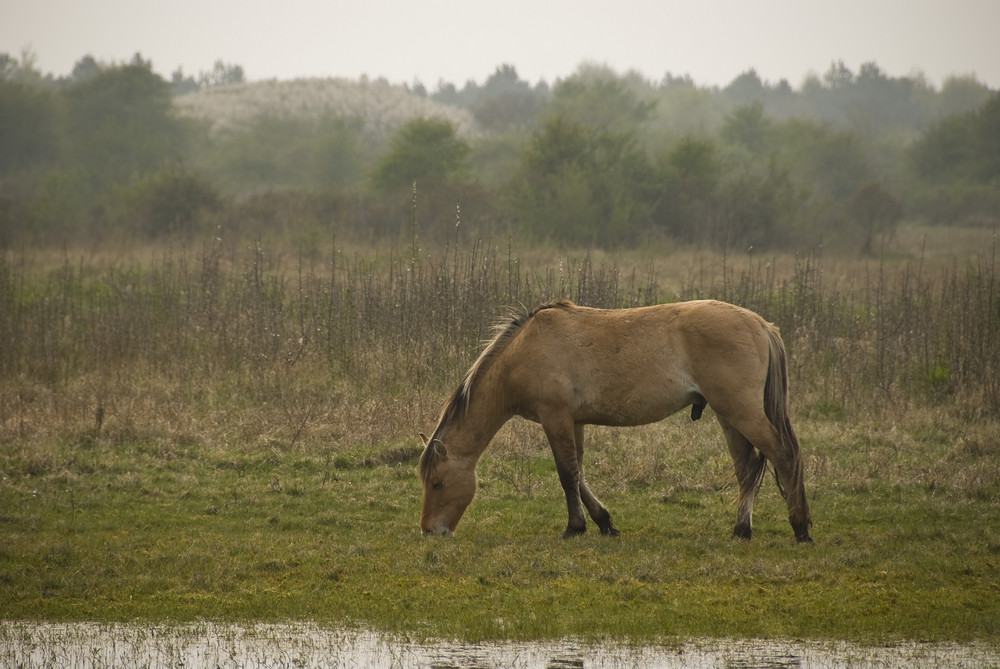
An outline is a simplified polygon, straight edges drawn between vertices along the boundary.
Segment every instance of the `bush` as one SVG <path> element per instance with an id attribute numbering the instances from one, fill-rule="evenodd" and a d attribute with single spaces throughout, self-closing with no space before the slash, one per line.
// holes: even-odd
<path id="1" fill-rule="evenodd" d="M 517 170 L 505 189 L 508 213 L 528 235 L 563 243 L 617 245 L 631 241 L 638 231 L 647 226 L 655 192 L 652 183 L 654 178 L 647 159 L 631 132 L 593 131 L 583 124 L 567 116 L 554 116 L 533 134 L 529 146 L 523 153 Z"/>
<path id="2" fill-rule="evenodd" d="M 166 160 L 178 157 L 183 151 L 186 137 L 185 126 L 171 115 L 170 84 L 153 72 L 150 63 L 137 59 L 132 64 L 109 69 L 68 89 L 65 95 L 67 107 L 67 133 L 72 157 L 71 164 L 87 177 L 95 194 L 109 187 L 125 183 L 136 173 L 146 173 L 158 169 Z"/>
<path id="3" fill-rule="evenodd" d="M 375 170 L 371 180 L 376 189 L 384 193 L 389 193 L 410 185 L 413 181 L 431 177 L 446 180 L 462 176 L 468 168 L 467 159 L 471 149 L 467 142 L 458 137 L 455 125 L 446 119 L 434 118 L 418 118 L 407 123 L 398 130 L 391 139 L 391 149 Z"/>
<path id="4" fill-rule="evenodd" d="M 176 234 L 190 234 L 194 232 L 202 215 L 219 209 L 222 203 L 219 193 L 210 182 L 180 166 L 170 165 L 155 173 L 135 180 L 130 184 L 111 191 L 107 206 L 111 213 L 110 217 L 119 229 L 126 231 L 130 230 L 152 238 Z"/>
<path id="5" fill-rule="evenodd" d="M 54 169 L 35 173 L 24 173 L 5 181 L 6 217 L 3 243 L 9 243 L 16 239 L 33 243 L 61 243 L 74 236 L 84 222 L 89 201 L 83 177 L 75 172 Z"/>
<path id="6" fill-rule="evenodd" d="M 56 97 L 48 90 L 15 82 L 0 79 L 0 174 L 4 175 L 40 165 L 53 164 L 58 157 L 60 148 L 59 107 Z"/>
<path id="7" fill-rule="evenodd" d="M 944 225 L 968 225 L 990 227 L 1000 224 L 1000 179 L 990 183 L 978 183 L 970 181 L 960 181 L 948 183 L 927 183 L 918 188 L 913 188 L 907 198 L 907 209 L 916 212 L 929 223 Z"/>

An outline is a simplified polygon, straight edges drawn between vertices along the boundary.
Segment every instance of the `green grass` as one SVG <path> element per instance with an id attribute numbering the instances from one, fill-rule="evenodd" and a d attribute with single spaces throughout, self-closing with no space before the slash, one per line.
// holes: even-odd
<path id="1" fill-rule="evenodd" d="M 735 487 L 725 473 L 728 463 L 714 425 L 694 427 L 673 418 L 659 427 L 596 433 L 590 474 L 623 531 L 618 540 L 595 533 L 564 542 L 565 507 L 553 466 L 532 428 L 516 426 L 481 463 L 479 495 L 452 539 L 424 538 L 416 529 L 421 493 L 414 471 L 418 443 L 350 448 L 335 455 L 327 445 L 308 440 L 292 447 L 266 443 L 235 448 L 217 444 L 86 436 L 52 445 L 43 455 L 4 447 L 0 510 L 0 618 L 60 621 L 296 621 L 472 640 L 574 638 L 648 642 L 670 637 L 757 637 L 845 639 L 871 644 L 913 640 L 1000 643 L 1000 516 L 993 468 L 993 494 L 949 488 L 948 477 L 920 480 L 918 463 L 942 453 L 940 439 L 913 439 L 907 460 L 889 471 L 852 471 L 854 454 L 833 444 L 825 458 L 810 458 L 809 488 L 815 521 L 813 546 L 795 544 L 779 495 L 769 482 L 758 505 L 753 542 L 731 540 Z M 626 465 L 613 463 L 644 439 L 674 443 L 659 476 L 637 481 Z M 809 453 L 823 454 L 822 433 L 839 424 L 809 424 L 801 430 Z M 531 447 L 514 445 L 527 436 Z"/>

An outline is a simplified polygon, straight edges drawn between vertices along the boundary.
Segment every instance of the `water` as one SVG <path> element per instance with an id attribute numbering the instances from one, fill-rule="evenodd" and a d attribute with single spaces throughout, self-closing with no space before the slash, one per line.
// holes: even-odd
<path id="1" fill-rule="evenodd" d="M 899 669 L 905 667 L 975 668 L 1000 667 L 1000 648 L 975 645 L 909 644 L 887 647 L 864 647 L 844 642 L 821 642 L 711 639 L 679 641 L 676 645 L 639 647 L 616 644 L 593 645 L 573 642 L 466 644 L 442 641 L 419 643 L 369 632 L 333 630 L 310 624 L 257 625 L 247 626 L 210 623 L 187 625 L 136 625 L 81 623 L 35 623 L 0 621 L 0 667 L 172 667 L 190 669 L 208 668 L 311 667 L 354 669 L 381 668 L 459 669 L 513 667 L 548 669 L 652 668 L 733 669 L 843 668 Z"/>

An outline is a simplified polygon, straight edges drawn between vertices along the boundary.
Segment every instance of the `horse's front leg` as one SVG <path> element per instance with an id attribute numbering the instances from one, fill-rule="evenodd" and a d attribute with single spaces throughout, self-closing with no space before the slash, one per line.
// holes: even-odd
<path id="1" fill-rule="evenodd" d="M 620 532 L 613 526 L 610 514 L 607 509 L 590 489 L 585 477 L 583 463 L 584 441 L 583 433 L 584 429 L 583 424 L 576 424 L 574 430 L 574 436 L 578 466 L 580 474 L 580 492 L 583 502 L 592 518 L 597 524 L 602 534 L 606 536 L 619 536 Z"/>
<path id="2" fill-rule="evenodd" d="M 582 473 L 580 469 L 576 451 L 574 427 L 572 420 L 542 420 L 542 425 L 552 450 L 561 484 L 565 493 L 568 510 L 568 524 L 563 539 L 583 534 L 586 530 L 586 520 L 581 495 Z"/>

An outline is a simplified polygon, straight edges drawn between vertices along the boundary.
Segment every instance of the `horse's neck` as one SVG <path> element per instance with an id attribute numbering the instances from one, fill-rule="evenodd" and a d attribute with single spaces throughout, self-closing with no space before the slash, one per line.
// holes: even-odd
<path id="1" fill-rule="evenodd" d="M 480 393 L 473 392 L 465 411 L 454 419 L 448 430 L 448 436 L 443 439 L 446 447 L 459 449 L 456 453 L 477 462 L 498 430 L 513 416 L 493 395 Z"/>

